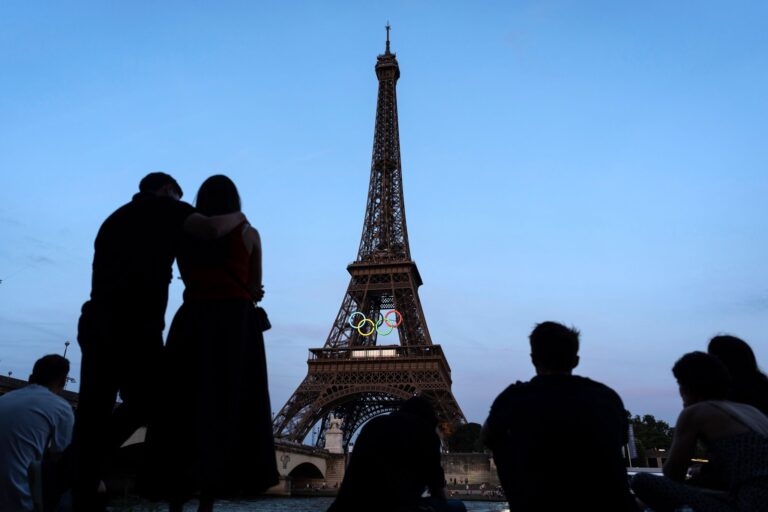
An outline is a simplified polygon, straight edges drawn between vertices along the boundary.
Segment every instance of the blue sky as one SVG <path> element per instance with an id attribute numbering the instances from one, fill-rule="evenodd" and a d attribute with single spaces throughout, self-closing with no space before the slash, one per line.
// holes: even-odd
<path id="1" fill-rule="evenodd" d="M 345 268 L 356 256 L 365 205 L 376 99 L 375 56 L 384 50 L 384 23 L 389 20 L 402 74 L 398 94 L 405 195 L 411 250 L 425 283 L 420 294 L 434 342 L 442 344 L 453 370 L 454 392 L 469 420 L 482 422 L 494 397 L 511 381 L 531 378 L 526 336 L 537 321 L 558 320 L 582 330 L 582 373 L 615 387 L 631 411 L 674 420 L 681 406 L 670 368 L 683 352 L 705 348 L 708 337 L 724 331 L 751 342 L 763 366 L 768 368 L 768 201 L 768 95 L 768 6 L 759 2 L 89 2 L 8 2 L 0 3 L 0 370 L 25 378 L 37 356 L 63 350 L 64 340 L 75 341 L 79 307 L 88 296 L 93 237 L 103 219 L 132 196 L 142 175 L 158 169 L 175 175 L 191 201 L 199 184 L 212 173 L 226 173 L 239 185 L 245 211 L 264 239 L 266 307 L 275 326 L 266 337 L 273 409 L 278 410 L 306 374 L 307 349 L 323 344 L 349 281 Z M 168 321 L 180 303 L 181 282 L 172 283 Z M 79 350 L 70 346 L 75 375 L 79 370 Z"/>

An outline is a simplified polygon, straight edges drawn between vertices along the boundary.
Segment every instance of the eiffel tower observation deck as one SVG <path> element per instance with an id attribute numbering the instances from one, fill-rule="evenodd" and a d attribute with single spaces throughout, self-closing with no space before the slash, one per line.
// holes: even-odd
<path id="1" fill-rule="evenodd" d="M 323 347 L 310 349 L 307 376 L 276 416 L 273 422 L 275 437 L 302 443 L 314 426 L 319 424 L 318 446 L 322 446 L 330 415 L 342 419 L 343 445 L 346 451 L 354 433 L 370 418 L 396 410 L 402 401 L 420 393 L 432 402 L 445 430 L 450 430 L 466 420 L 451 390 L 451 371 L 441 346 L 433 344 L 418 294 L 422 281 L 416 264 L 411 258 L 406 221 L 400 152 L 396 87 L 401 72 L 396 56 L 390 49 L 388 24 L 385 52 L 377 57 L 375 71 L 379 83 L 369 187 L 361 239 L 356 260 L 347 267 L 351 278 L 338 313 Z"/>

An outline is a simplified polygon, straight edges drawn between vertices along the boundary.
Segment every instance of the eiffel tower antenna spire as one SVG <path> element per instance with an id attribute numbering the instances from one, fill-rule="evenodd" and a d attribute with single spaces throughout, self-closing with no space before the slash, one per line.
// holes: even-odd
<path id="1" fill-rule="evenodd" d="M 389 23 L 389 21 L 388 20 L 385 29 L 386 27 L 386 47 L 385 54 L 390 54 L 390 33 L 391 27 Z"/>

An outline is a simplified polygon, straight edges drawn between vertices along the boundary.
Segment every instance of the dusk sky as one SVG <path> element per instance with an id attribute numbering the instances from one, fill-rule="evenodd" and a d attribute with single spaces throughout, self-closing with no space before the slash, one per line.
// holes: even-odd
<path id="1" fill-rule="evenodd" d="M 419 293 L 433 341 L 442 345 L 452 368 L 453 392 L 469 421 L 483 422 L 493 399 L 508 383 L 532 377 L 527 336 L 537 321 L 556 320 L 582 330 L 581 364 L 575 371 L 616 388 L 630 411 L 674 421 L 682 405 L 670 368 L 685 351 L 705 350 L 709 338 L 724 331 L 748 340 L 764 368 L 768 366 L 768 9 L 766 2 L 645 1 L 349 2 L 162 1 L 37 2 L 4 0 L 0 10 L 0 373 L 26 378 L 38 356 L 62 352 L 67 339 L 75 378 L 79 377 L 80 352 L 75 341 L 80 306 L 88 298 L 94 237 L 102 221 L 136 192 L 140 178 L 154 170 L 176 176 L 190 202 L 206 176 L 223 172 L 238 184 L 245 213 L 263 238 L 265 301 L 274 328 L 265 334 L 273 411 L 279 410 L 306 374 L 307 348 L 322 347 L 342 300 L 359 243 L 368 186 L 377 86 L 374 65 L 383 49 L 387 19 L 401 71 L 398 98 L 404 188 L 411 253 L 425 282 Z M 183 284 L 174 278 L 166 317 L 168 325 L 180 303 Z"/>

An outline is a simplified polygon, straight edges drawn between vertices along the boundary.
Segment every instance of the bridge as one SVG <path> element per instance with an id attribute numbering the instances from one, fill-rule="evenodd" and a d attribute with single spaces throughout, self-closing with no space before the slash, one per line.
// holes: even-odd
<path id="1" fill-rule="evenodd" d="M 342 453 L 332 453 L 327 450 L 288 441 L 275 439 L 275 454 L 280 480 L 278 484 L 268 490 L 266 494 L 283 495 L 302 494 L 308 492 L 314 493 L 326 488 L 330 494 L 340 485 L 343 478 L 346 464 L 346 456 Z M 146 427 L 140 427 L 121 447 L 126 447 L 145 442 Z"/>
<path id="2" fill-rule="evenodd" d="M 342 453 L 332 453 L 327 450 L 288 441 L 275 439 L 275 454 L 280 480 L 278 484 L 268 490 L 266 494 L 281 495 L 301 494 L 326 489 L 331 493 L 340 485 L 343 478 L 346 464 L 346 456 Z M 140 427 L 122 446 L 123 448 L 145 442 L 146 427 Z"/>
<path id="3" fill-rule="evenodd" d="M 330 490 L 336 489 L 340 485 L 343 478 L 346 464 L 346 456 L 342 453 L 332 453 L 326 450 L 288 441 L 276 439 L 275 444 L 277 465 L 280 476 L 280 483 L 269 490 L 267 494 L 275 494 L 286 495 L 306 492 L 309 489 L 321 489 L 326 488 Z"/>

